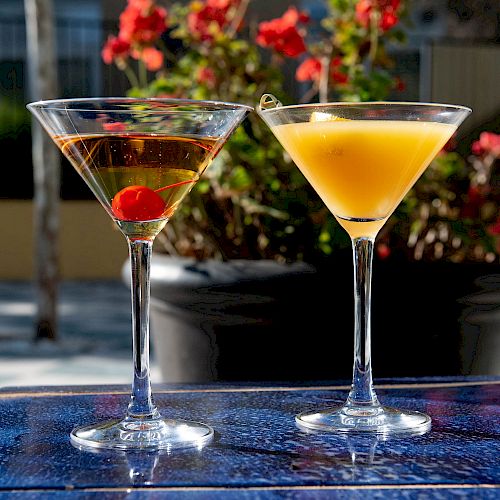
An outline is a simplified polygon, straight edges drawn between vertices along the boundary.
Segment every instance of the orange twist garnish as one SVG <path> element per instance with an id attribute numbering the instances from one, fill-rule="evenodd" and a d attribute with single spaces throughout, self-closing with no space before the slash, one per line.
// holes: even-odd
<path id="1" fill-rule="evenodd" d="M 188 180 L 184 181 L 181 181 L 177 183 L 172 184 L 161 188 L 159 188 L 154 192 L 159 192 L 186 184 L 192 183 L 196 181 L 193 180 Z"/>

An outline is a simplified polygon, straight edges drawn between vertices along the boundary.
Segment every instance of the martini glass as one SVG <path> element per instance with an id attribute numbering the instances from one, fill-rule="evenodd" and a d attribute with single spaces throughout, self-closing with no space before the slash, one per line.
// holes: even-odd
<path id="1" fill-rule="evenodd" d="M 133 379 L 130 403 L 123 419 L 76 427 L 71 433 L 71 439 L 74 444 L 84 447 L 128 449 L 169 449 L 201 446 L 213 437 L 213 430 L 206 424 L 162 417 L 153 400 L 150 379 L 149 356 L 149 336 L 150 262 L 154 238 L 160 232 L 235 129 L 252 109 L 242 105 L 222 102 L 167 99 L 100 98 L 42 101 L 28 104 L 28 108 L 36 117 L 91 190 L 124 235 L 128 243 L 131 268 L 132 328 L 133 340 Z"/>
<path id="2" fill-rule="evenodd" d="M 374 241 L 380 229 L 425 169 L 472 110 L 464 107 L 437 104 L 384 102 L 362 103 L 331 103 L 284 106 L 272 95 L 264 94 L 257 111 L 341 225 L 349 235 L 352 241 L 354 272 L 354 362 L 352 387 L 345 404 L 340 407 L 302 413 L 296 416 L 296 424 L 307 429 L 337 432 L 369 432 L 386 435 L 394 435 L 404 433 L 417 434 L 429 431 L 431 419 L 425 414 L 382 406 L 378 400 L 372 383 L 370 319 L 372 261 Z"/>

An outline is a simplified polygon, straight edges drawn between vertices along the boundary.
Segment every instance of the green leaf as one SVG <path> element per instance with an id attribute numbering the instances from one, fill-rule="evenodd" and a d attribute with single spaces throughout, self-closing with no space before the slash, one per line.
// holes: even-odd
<path id="1" fill-rule="evenodd" d="M 232 170 L 229 178 L 229 182 L 230 188 L 242 191 L 247 190 L 253 185 L 253 180 L 249 173 L 243 166 L 239 165 Z"/>

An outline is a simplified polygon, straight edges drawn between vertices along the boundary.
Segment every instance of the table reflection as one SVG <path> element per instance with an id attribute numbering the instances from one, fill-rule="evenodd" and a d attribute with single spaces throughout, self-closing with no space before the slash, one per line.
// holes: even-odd
<path id="1" fill-rule="evenodd" d="M 72 443 L 73 447 L 84 453 L 88 453 L 99 457 L 104 462 L 112 462 L 114 467 L 124 471 L 130 481 L 126 482 L 132 486 L 144 486 L 153 485 L 163 478 L 165 478 L 165 469 L 169 468 L 173 470 L 177 467 L 178 462 L 182 468 L 186 466 L 186 462 L 190 462 L 192 466 L 200 465 L 202 460 L 202 452 L 205 446 L 201 445 L 196 448 L 188 448 L 180 450 L 175 450 L 175 456 L 170 449 L 150 450 L 112 450 L 78 446 Z"/>
<path id="2" fill-rule="evenodd" d="M 294 443 L 297 452 L 292 464 L 292 469 L 303 477 L 311 478 L 319 478 L 325 475 L 332 475 L 347 481 L 352 481 L 361 479 L 366 480 L 372 479 L 388 471 L 394 466 L 399 467 L 402 462 L 402 455 L 397 451 L 407 443 L 413 440 L 414 435 L 402 437 L 391 437 L 383 434 L 361 433 L 326 433 L 307 429 L 297 426 L 300 430 L 300 436 Z M 420 436 L 430 431 L 414 434 Z M 406 458 L 411 459 L 408 453 Z"/>

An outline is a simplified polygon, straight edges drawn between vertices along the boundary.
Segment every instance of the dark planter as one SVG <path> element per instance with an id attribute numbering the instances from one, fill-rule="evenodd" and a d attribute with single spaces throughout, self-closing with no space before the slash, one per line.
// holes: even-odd
<path id="1" fill-rule="evenodd" d="M 305 327 L 305 321 L 297 321 L 297 316 L 303 316 L 301 297 L 313 288 L 316 271 L 312 266 L 301 262 L 287 265 L 265 260 L 258 261 L 234 260 L 229 262 L 201 261 L 155 254 L 152 261 L 151 274 L 151 327 L 155 358 L 160 366 L 163 380 L 171 382 L 196 382 L 225 379 L 274 378 L 280 373 L 281 362 L 276 363 L 277 349 L 281 344 L 281 354 L 286 355 L 291 331 Z"/>
<path id="2" fill-rule="evenodd" d="M 238 381 L 298 381 L 340 379 L 351 380 L 353 345 L 353 278 L 350 252 L 338 252 L 327 265 L 312 266 L 304 263 L 285 265 L 270 261 L 199 261 L 154 254 L 151 273 L 151 325 L 154 357 L 160 366 L 164 382 L 197 382 L 213 380 Z M 470 334 L 465 326 L 469 306 L 463 300 L 478 290 L 478 279 L 499 272 L 499 266 L 495 265 L 375 261 L 373 270 L 372 331 L 373 368 L 375 377 L 438 376 L 466 374 L 471 365 L 485 367 L 476 359 L 479 353 L 470 351 Z"/>
<path id="3" fill-rule="evenodd" d="M 485 366 L 482 353 L 470 349 L 472 344 L 471 331 L 467 326 L 468 318 L 477 312 L 477 307 L 467 303 L 469 296 L 474 295 L 480 290 L 479 283 L 498 273 L 500 268 L 497 264 L 467 263 L 455 264 L 447 262 L 389 262 L 377 262 L 374 267 L 373 284 L 373 355 L 376 374 L 381 377 L 400 376 L 418 376 L 482 374 L 492 374 Z M 474 336 L 484 336 L 485 321 L 474 331 Z M 475 371 L 470 369 L 473 364 L 479 368 Z M 497 360 L 497 375 L 499 368 Z"/>
<path id="4" fill-rule="evenodd" d="M 464 306 L 460 314 L 461 336 L 461 367 L 463 374 L 472 375 L 500 375 L 500 274 L 489 274 L 478 277 L 474 282 L 476 288 L 473 292 L 463 297 L 460 301 Z"/>

